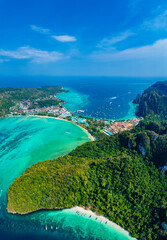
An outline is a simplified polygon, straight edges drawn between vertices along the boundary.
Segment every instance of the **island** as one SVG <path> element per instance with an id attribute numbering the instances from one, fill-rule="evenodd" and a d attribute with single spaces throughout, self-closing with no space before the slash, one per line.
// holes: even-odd
<path id="1" fill-rule="evenodd" d="M 149 104 L 150 98 L 146 99 L 148 113 L 143 115 L 146 118 L 142 120 L 134 127 L 117 133 L 95 141 L 86 143 L 78 147 L 70 153 L 64 156 L 51 160 L 37 163 L 26 170 L 23 175 L 16 179 L 10 187 L 8 191 L 8 202 L 7 209 L 9 213 L 27 214 L 36 211 L 44 209 L 61 209 L 72 208 L 78 206 L 90 210 L 106 217 L 128 231 L 134 237 L 138 239 L 159 240 L 166 239 L 167 233 L 165 229 L 167 221 L 167 177 L 166 173 L 167 159 L 167 122 L 164 114 L 166 106 L 163 103 L 158 105 L 158 110 L 163 114 L 156 122 L 149 118 L 153 108 Z M 154 86 L 154 93 L 160 94 L 158 88 Z M 139 103 L 138 116 L 141 102 L 138 100 L 134 100 Z M 165 92 L 161 98 L 165 98 Z M 144 113 L 144 107 L 142 113 Z"/>

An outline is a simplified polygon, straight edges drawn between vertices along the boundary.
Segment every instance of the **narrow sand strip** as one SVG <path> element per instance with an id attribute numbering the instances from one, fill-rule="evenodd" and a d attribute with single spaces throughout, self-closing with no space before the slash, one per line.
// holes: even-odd
<path id="1" fill-rule="evenodd" d="M 106 224 L 112 227 L 113 228 L 117 229 L 117 230 L 122 232 L 126 235 L 132 239 L 136 240 L 135 238 L 131 237 L 130 233 L 129 232 L 125 230 L 121 227 L 115 223 L 109 220 L 103 216 L 100 216 L 90 210 L 87 210 L 81 207 L 77 206 L 71 209 L 71 210 L 80 213 L 78 214 L 83 214 L 83 217 L 86 216 L 89 218 L 91 215 L 91 219 L 94 220 L 96 219 L 102 221 L 103 224 Z"/>

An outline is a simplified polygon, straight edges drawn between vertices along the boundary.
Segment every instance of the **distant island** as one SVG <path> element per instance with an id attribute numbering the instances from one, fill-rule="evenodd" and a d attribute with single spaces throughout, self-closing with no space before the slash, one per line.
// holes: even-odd
<path id="1" fill-rule="evenodd" d="M 7 208 L 8 212 L 13 213 L 25 214 L 43 209 L 58 209 L 71 208 L 77 206 L 86 208 L 106 217 L 131 233 L 133 237 L 140 239 L 157 240 L 161 240 L 166 239 L 167 234 L 166 230 L 167 216 L 167 183 L 166 179 L 167 159 L 167 121 L 165 115 L 166 107 L 164 99 L 167 97 L 167 93 L 161 91 L 159 85 L 166 85 L 166 81 L 154 85 L 144 92 L 142 96 L 138 96 L 135 102 L 139 104 L 137 115 L 147 117 L 138 123 L 135 127 L 104 138 L 100 140 L 86 143 L 80 146 L 67 155 L 50 161 L 39 162 L 27 169 L 23 175 L 15 180 L 8 190 L 8 203 Z M 157 99 L 154 110 L 150 101 L 153 95 Z M 155 118 L 154 112 L 158 113 L 156 122 L 150 119 L 151 116 Z"/>

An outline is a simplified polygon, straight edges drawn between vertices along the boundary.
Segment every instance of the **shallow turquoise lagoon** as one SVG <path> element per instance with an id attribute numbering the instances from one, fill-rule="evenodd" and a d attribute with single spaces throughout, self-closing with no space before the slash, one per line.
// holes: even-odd
<path id="1" fill-rule="evenodd" d="M 82 110 L 86 105 L 90 103 L 89 99 L 89 95 L 79 92 L 73 89 L 73 88 L 65 87 L 64 89 L 69 91 L 64 93 L 59 93 L 58 92 L 57 97 L 60 99 L 65 101 L 64 107 L 69 110 L 72 111 Z"/>
<path id="2" fill-rule="evenodd" d="M 11 184 L 14 179 L 20 175 L 30 166 L 39 161 L 56 158 L 57 157 L 68 153 L 75 148 L 80 145 L 90 140 L 86 132 L 74 124 L 65 121 L 47 118 L 31 117 L 17 117 L 13 118 L 4 119 L 0 120 L 0 168 L 1 172 L 0 179 L 0 189 L 3 191 L 4 188 L 8 188 L 9 184 Z"/>
<path id="3" fill-rule="evenodd" d="M 4 240 L 8 239 L 12 240 L 25 239 L 37 240 L 40 239 L 79 240 L 85 239 L 90 240 L 96 239 L 97 240 L 128 240 L 132 238 L 123 232 L 119 232 L 118 230 L 101 223 L 85 217 L 79 216 L 72 210 L 54 211 L 42 211 L 23 216 L 8 214 L 6 210 L 7 202 L 7 192 L 8 188 L 15 178 L 19 176 L 30 166 L 37 162 L 58 157 L 58 156 L 66 154 L 78 146 L 90 140 L 86 132 L 74 124 L 64 121 L 46 118 L 32 117 L 13 117 L 13 118 L 0 119 L 0 239 Z"/>

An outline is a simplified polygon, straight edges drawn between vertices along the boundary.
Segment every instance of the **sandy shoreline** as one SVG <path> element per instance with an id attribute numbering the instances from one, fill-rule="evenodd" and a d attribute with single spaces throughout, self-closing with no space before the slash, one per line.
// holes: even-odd
<path id="1" fill-rule="evenodd" d="M 115 223 L 109 220 L 105 217 L 104 216 L 100 216 L 90 210 L 87 210 L 81 207 L 77 206 L 75 207 L 70 209 L 70 210 L 75 212 L 76 213 L 77 213 L 82 216 L 85 217 L 89 218 L 95 221 L 100 221 L 100 223 L 105 224 L 108 226 L 109 226 L 119 231 L 120 231 L 127 236 L 132 239 L 136 240 L 136 238 L 131 237 L 130 233 Z"/>

